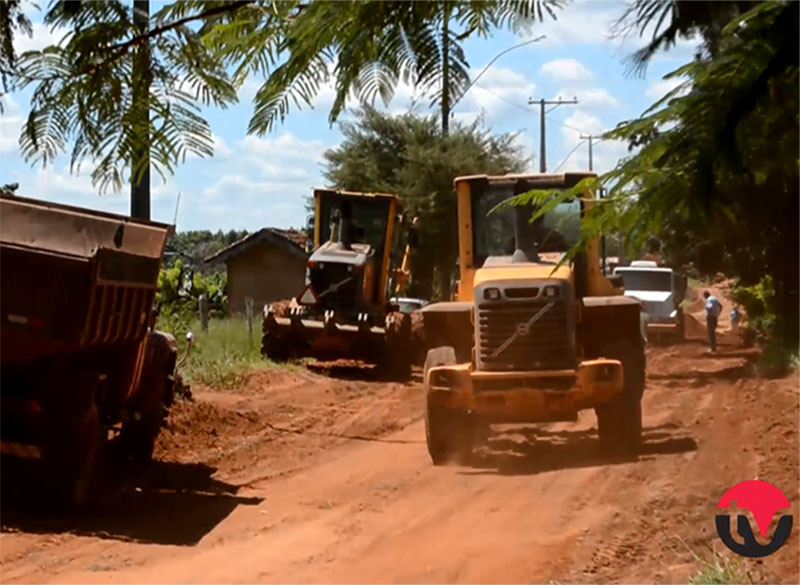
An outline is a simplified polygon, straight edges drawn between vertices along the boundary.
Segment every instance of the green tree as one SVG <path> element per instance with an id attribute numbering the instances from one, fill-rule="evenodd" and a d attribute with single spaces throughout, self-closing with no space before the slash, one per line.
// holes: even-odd
<path id="1" fill-rule="evenodd" d="M 646 29 L 652 30 L 652 38 L 646 45 L 626 58 L 632 73 L 643 74 L 649 61 L 658 51 L 668 49 L 676 44 L 678 38 L 689 39 L 698 34 L 703 40 L 698 57 L 702 57 L 703 53 L 714 57 L 718 52 L 723 27 L 737 15 L 742 14 L 751 9 L 757 4 L 757 0 L 732 0 L 724 2 L 710 0 L 632 0 L 627 7 L 613 28 L 615 35 L 643 34 Z"/>
<path id="2" fill-rule="evenodd" d="M 355 113 L 355 121 L 339 124 L 345 140 L 338 146 L 325 152 L 327 181 L 335 188 L 360 191 L 380 191 L 394 193 L 401 197 L 407 210 L 420 218 L 419 245 L 413 264 L 414 295 L 448 297 L 457 257 L 456 202 L 453 190 L 453 179 L 459 175 L 476 174 L 501 174 L 521 171 L 526 163 L 511 134 L 494 135 L 479 129 L 477 121 L 471 125 L 455 124 L 448 136 L 443 136 L 435 116 L 426 117 L 410 113 L 394 117 L 366 106 Z M 434 269 L 439 276 L 438 282 L 434 283 Z"/>
<path id="3" fill-rule="evenodd" d="M 151 15 L 146 33 L 134 24 L 132 4 L 124 1 L 84 2 L 73 0 L 51 0 L 44 17 L 45 25 L 66 29 L 64 43 L 15 57 L 11 41 L 16 30 L 26 30 L 16 0 L 0 9 L 0 65 L 12 89 L 35 85 L 30 114 L 20 139 L 25 159 L 47 165 L 60 153 L 69 151 L 73 168 L 88 160 L 94 164 L 92 179 L 101 190 L 122 188 L 135 160 L 134 175 L 143 171 L 146 158 L 135 155 L 148 147 L 153 168 L 165 177 L 189 154 L 208 156 L 214 151 L 210 129 L 199 108 L 210 103 L 223 108 L 237 101 L 236 89 L 251 75 L 265 80 L 254 98 L 254 112 L 247 132 L 265 134 L 286 117 L 291 105 L 309 105 L 324 84 L 333 78 L 337 95 L 329 115 L 332 124 L 351 97 L 372 104 L 378 95 L 387 103 L 400 80 L 410 83 L 441 105 L 446 126 L 452 105 L 469 85 L 469 65 L 461 45 L 470 35 L 486 36 L 499 27 L 519 30 L 548 14 L 553 17 L 562 0 L 512 0 L 408 2 L 404 0 L 353 2 L 301 2 L 270 0 L 187 0 L 167 3 Z M 147 101 L 132 99 L 146 86 L 152 87 Z M 144 54 L 150 70 L 133 67 Z"/>
<path id="4" fill-rule="evenodd" d="M 798 343 L 799 267 L 798 257 L 799 147 L 798 55 L 796 34 L 799 17 L 798 2 L 760 2 L 743 14 L 737 15 L 721 30 L 715 52 L 702 55 L 665 77 L 687 80 L 648 109 L 639 119 L 623 122 L 605 137 L 623 140 L 640 147 L 636 153 L 619 163 L 615 169 L 560 196 L 564 198 L 587 186 L 606 186 L 607 198 L 587 224 L 586 236 L 617 228 L 630 246 L 643 246 L 652 234 L 659 234 L 667 248 L 676 248 L 690 261 L 708 271 L 721 270 L 737 278 L 741 287 L 757 286 L 770 274 L 774 293 L 759 299 L 774 316 L 773 341 L 796 348 Z M 519 199 L 544 197 L 545 193 L 530 193 Z"/>

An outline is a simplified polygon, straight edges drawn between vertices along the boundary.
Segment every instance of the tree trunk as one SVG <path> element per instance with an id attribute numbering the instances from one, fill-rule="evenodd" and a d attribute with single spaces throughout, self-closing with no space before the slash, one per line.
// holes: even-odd
<path id="1" fill-rule="evenodd" d="M 136 122 L 139 130 L 145 133 L 145 137 L 133 153 L 133 158 L 131 162 L 131 216 L 135 218 L 149 220 L 151 215 L 150 196 L 149 121 L 149 97 L 151 82 L 149 41 L 144 41 L 137 49 L 133 59 L 133 104 L 138 110 L 140 117 Z M 134 0 L 133 18 L 138 34 L 145 34 L 149 28 L 149 0 Z"/>
<path id="2" fill-rule="evenodd" d="M 449 36 L 449 27 L 450 7 L 449 2 L 445 2 L 444 13 L 442 24 L 442 87 L 441 110 L 441 124 L 443 136 L 447 136 L 449 132 L 450 100 L 449 73 L 449 53 L 450 49 Z"/>

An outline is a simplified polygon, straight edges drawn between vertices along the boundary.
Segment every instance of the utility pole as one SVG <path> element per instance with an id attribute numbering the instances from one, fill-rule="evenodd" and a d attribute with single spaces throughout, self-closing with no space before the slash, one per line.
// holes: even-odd
<path id="1" fill-rule="evenodd" d="M 588 139 L 589 153 L 589 172 L 593 171 L 593 140 L 596 139 L 602 140 L 602 135 L 585 135 L 581 134 L 580 137 L 582 139 Z"/>
<path id="2" fill-rule="evenodd" d="M 579 138 L 588 140 L 589 152 L 589 172 L 593 171 L 593 141 L 596 139 L 601 140 L 603 139 L 602 135 L 585 135 L 581 134 Z M 606 238 L 604 233 L 601 238 L 601 248 L 602 268 L 603 274 L 607 274 L 606 245 Z M 603 199 L 604 191 L 603 187 L 599 187 L 598 197 L 601 201 Z"/>
<path id="3" fill-rule="evenodd" d="M 145 40 L 136 48 L 137 52 L 133 57 L 132 91 L 133 95 L 133 106 L 141 117 L 135 123 L 144 134 L 140 147 L 134 151 L 131 162 L 131 218 L 150 220 L 150 166 L 149 149 L 150 145 L 149 134 L 149 97 L 151 82 L 149 40 Z M 147 34 L 149 27 L 149 0 L 133 0 L 133 21 L 139 35 Z M 137 181 L 137 170 L 144 168 Z"/>
<path id="4" fill-rule="evenodd" d="M 570 100 L 563 100 L 560 98 L 557 100 L 550 100 L 542 99 L 538 100 L 540 107 L 540 173 L 546 173 L 546 149 L 545 106 L 548 105 L 553 105 L 555 106 L 548 111 L 551 111 L 560 105 L 574 105 L 578 103 L 577 97 Z M 531 105 L 538 103 L 533 98 L 529 98 L 528 104 Z"/>

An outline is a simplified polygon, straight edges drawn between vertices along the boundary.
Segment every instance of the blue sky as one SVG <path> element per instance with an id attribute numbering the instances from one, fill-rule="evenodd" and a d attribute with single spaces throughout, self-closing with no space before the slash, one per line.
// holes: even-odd
<path id="1" fill-rule="evenodd" d="M 544 40 L 514 50 L 497 59 L 455 108 L 453 119 L 471 122 L 481 115 L 485 128 L 498 132 L 515 132 L 530 161 L 530 171 L 538 170 L 539 119 L 538 106 L 528 106 L 528 99 L 578 98 L 579 104 L 559 106 L 547 116 L 547 170 L 588 169 L 588 148 L 585 143 L 568 156 L 581 141 L 580 132 L 597 134 L 639 114 L 676 84 L 662 79 L 664 75 L 691 59 L 696 43 L 684 42 L 654 58 L 643 78 L 626 77 L 623 58 L 645 42 L 638 38 L 609 38 L 613 23 L 624 10 L 624 2 L 594 0 L 569 3 L 557 20 L 534 24 L 528 33 L 499 32 L 489 39 L 470 38 L 465 44 L 466 55 L 476 75 L 500 52 L 528 38 L 546 35 Z M 333 98 L 332 87 L 324 87 L 312 109 L 291 111 L 285 122 L 263 138 L 245 134 L 252 108 L 251 99 L 260 82 L 254 79 L 242 86 L 239 104 L 226 110 L 211 108 L 204 110 L 217 143 L 213 159 L 188 159 L 166 183 L 153 175 L 153 220 L 173 222 L 178 192 L 181 196 L 177 224 L 178 230 L 203 229 L 239 229 L 256 230 L 266 226 L 283 227 L 304 225 L 304 201 L 315 187 L 325 186 L 322 176 L 322 153 L 342 141 L 340 131 L 328 124 L 327 117 Z M 87 167 L 78 175 L 71 175 L 66 155 L 44 170 L 24 162 L 18 150 L 19 129 L 28 111 L 31 90 L 2 97 L 6 110 L 0 117 L 0 183 L 19 182 L 21 195 L 127 214 L 129 210 L 129 189 L 100 196 L 92 185 Z M 625 144 L 600 142 L 594 148 L 594 166 L 597 171 L 609 170 L 626 151 Z M 36 22 L 33 38 L 15 38 L 18 51 L 39 48 L 57 41 L 60 36 Z M 412 106 L 413 90 L 401 85 L 387 109 L 391 112 L 405 112 Z M 428 99 L 420 99 L 414 109 L 427 114 Z"/>

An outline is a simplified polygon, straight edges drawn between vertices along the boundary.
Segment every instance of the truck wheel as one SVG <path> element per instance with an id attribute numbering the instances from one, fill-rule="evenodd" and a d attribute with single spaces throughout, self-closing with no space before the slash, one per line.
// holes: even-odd
<path id="1" fill-rule="evenodd" d="M 399 311 L 391 313 L 392 321 L 387 329 L 384 344 L 384 353 L 382 359 L 382 371 L 389 379 L 400 381 L 406 381 L 411 378 L 413 357 L 411 321 L 409 316 Z"/>
<path id="2" fill-rule="evenodd" d="M 427 354 L 424 369 L 424 382 L 426 394 L 426 408 L 425 419 L 426 441 L 428 450 L 434 465 L 444 465 L 448 463 L 467 464 L 472 454 L 475 437 L 474 425 L 468 413 L 444 407 L 432 401 L 428 384 L 428 372 L 430 368 L 445 365 L 453 365 L 457 362 L 454 348 L 450 346 L 442 346 L 430 350 Z"/>
<path id="3" fill-rule="evenodd" d="M 100 424 L 98 407 L 94 403 L 81 417 L 50 428 L 43 455 L 43 469 L 45 476 L 42 488 L 46 490 L 45 501 L 55 508 L 68 510 L 84 508 L 91 503 L 99 483 L 101 463 L 103 459 L 107 437 L 107 430 Z"/>
<path id="4" fill-rule="evenodd" d="M 174 397 L 174 374 L 177 357 L 177 347 L 173 336 L 157 331 L 152 331 L 147 341 L 146 356 L 135 399 L 128 407 L 132 412 L 132 417 L 123 424 L 119 442 L 124 446 L 125 456 L 135 463 L 147 463 L 152 460 L 155 444 L 166 417 L 168 406 L 172 404 Z"/>
<path id="5" fill-rule="evenodd" d="M 679 308 L 677 312 L 676 319 L 676 326 L 675 339 L 677 343 L 681 343 L 685 341 L 685 320 L 683 308 Z"/>
<path id="6" fill-rule="evenodd" d="M 161 430 L 165 418 L 166 410 L 163 405 L 159 404 L 157 409 L 141 413 L 139 420 L 130 421 L 123 430 L 124 436 L 125 452 L 132 462 L 143 464 L 152 461 L 156 441 Z"/>
<path id="7" fill-rule="evenodd" d="M 645 383 L 645 360 L 643 346 L 627 341 L 612 343 L 604 352 L 604 357 L 622 361 L 624 383 L 623 392 L 609 403 L 596 407 L 595 411 L 597 416 L 599 437 L 602 450 L 610 455 L 627 457 L 637 455 L 641 446 L 642 420 L 641 400 Z"/>

